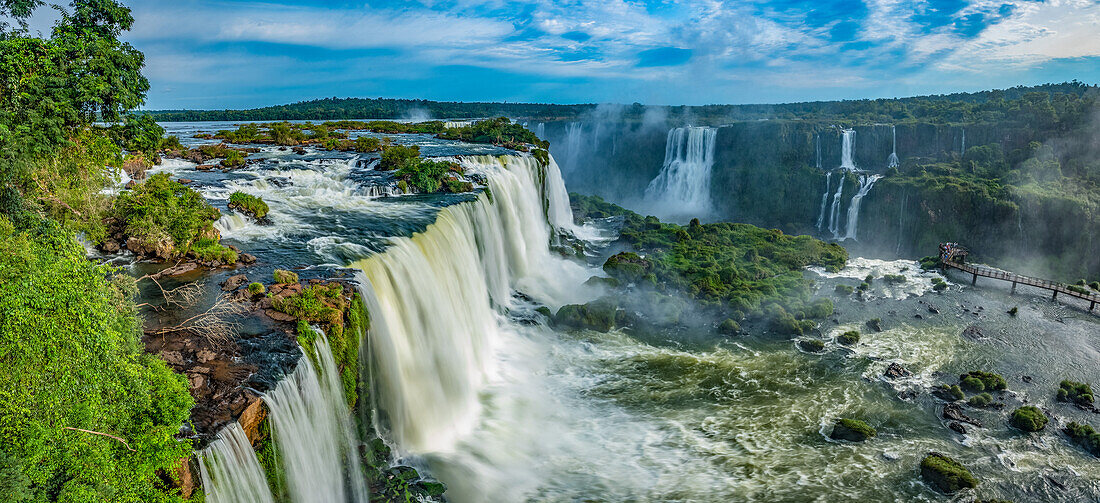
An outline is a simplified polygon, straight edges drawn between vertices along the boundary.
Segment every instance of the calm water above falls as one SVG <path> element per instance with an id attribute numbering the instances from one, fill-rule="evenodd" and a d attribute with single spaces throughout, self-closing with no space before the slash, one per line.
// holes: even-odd
<path id="1" fill-rule="evenodd" d="M 273 226 L 260 228 L 227 212 L 220 225 L 229 240 L 273 265 L 353 266 L 362 271 L 363 289 L 375 319 L 370 340 L 375 363 L 379 425 L 406 462 L 418 465 L 447 484 L 449 499 L 460 501 L 947 501 L 921 483 L 916 466 L 929 450 L 948 453 L 969 467 L 982 482 L 975 495 L 1029 501 L 1078 501 L 1100 499 L 1100 463 L 1069 443 L 1050 426 L 1041 436 L 1016 434 L 1005 425 L 1005 410 L 965 410 L 987 424 L 963 437 L 947 429 L 926 389 L 968 370 L 985 369 L 1003 373 L 1017 397 L 1051 410 L 1058 419 L 1097 422 L 1090 414 L 1054 402 L 1053 391 L 1063 377 L 1100 383 L 1100 331 L 1096 317 L 1025 294 L 1012 297 L 993 287 L 953 285 L 945 294 L 932 293 L 930 277 L 910 262 L 857 259 L 841 274 L 806 271 L 837 304 L 837 316 L 823 324 L 824 354 L 801 353 L 792 341 L 761 334 L 726 339 L 699 325 L 668 332 L 560 333 L 522 322 L 534 318 L 535 302 L 556 306 L 598 295 L 581 285 L 598 267 L 559 258 L 545 249 L 552 233 L 546 219 L 565 227 L 560 189 L 543 187 L 522 161 L 481 158 L 463 161 L 488 176 L 494 199 L 483 196 L 373 196 L 372 188 L 389 182 L 355 155 L 312 152 L 302 156 L 265 147 L 261 162 L 230 174 L 195 172 L 188 163 L 170 162 L 160 168 L 194 180 L 211 202 L 222 205 L 234 188 L 262 195 L 271 207 Z M 880 435 L 864 444 L 837 443 L 827 438 L 832 422 L 840 416 L 864 418 Z M 904 286 L 876 284 L 865 302 L 833 296 L 835 283 L 856 284 L 870 272 L 905 274 Z M 831 343 L 832 336 L 880 317 L 886 330 L 870 334 L 853 350 Z M 890 383 L 880 377 L 888 363 L 897 361 L 913 372 L 913 377 Z M 436 145 L 438 155 L 485 154 L 459 145 Z M 980 325 L 985 337 L 976 340 L 959 334 L 969 325 Z M 1018 304 L 1021 316 L 1011 319 L 1003 312 Z M 403 135 L 402 142 L 440 141 Z M 929 314 L 928 303 L 936 305 L 942 314 Z"/>

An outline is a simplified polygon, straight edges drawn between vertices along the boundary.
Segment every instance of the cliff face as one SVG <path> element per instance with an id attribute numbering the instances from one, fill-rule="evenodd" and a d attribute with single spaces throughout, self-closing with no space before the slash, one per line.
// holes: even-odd
<path id="1" fill-rule="evenodd" d="M 856 168 L 884 175 L 867 194 L 858 215 L 858 242 L 844 243 L 859 253 L 888 257 L 917 257 L 934 253 L 939 242 L 954 241 L 968 245 L 978 259 L 1036 274 L 1049 274 L 1064 280 L 1100 277 L 1100 259 L 1094 256 L 1100 227 L 1100 195 L 1083 188 L 1072 195 L 1023 182 L 1022 187 L 1003 185 L 999 182 L 969 183 L 924 168 L 948 162 L 964 167 L 963 154 L 972 147 L 997 144 L 1005 156 L 1028 149 L 1031 142 L 1057 142 L 1030 129 L 1002 123 L 958 124 L 907 123 L 894 126 L 883 124 L 853 126 L 852 157 Z M 787 232 L 829 236 L 828 221 L 839 179 L 845 184 L 837 211 L 843 236 L 850 204 L 860 185 L 857 175 L 837 173 L 842 157 L 842 128 L 812 121 L 771 120 L 733 123 L 718 128 L 711 182 L 712 220 L 728 220 L 781 229 Z M 562 164 L 569 190 L 598 195 L 646 213 L 645 189 L 664 163 L 668 124 L 547 123 L 543 126 L 554 156 Z M 824 232 L 817 229 L 828 171 L 832 171 L 824 219 Z M 889 170 L 888 160 L 896 145 L 900 166 Z"/>

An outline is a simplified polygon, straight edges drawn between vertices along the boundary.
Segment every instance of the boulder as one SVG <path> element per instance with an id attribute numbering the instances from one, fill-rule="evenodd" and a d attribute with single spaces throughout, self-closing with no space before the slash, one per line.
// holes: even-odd
<path id="1" fill-rule="evenodd" d="M 982 427 L 982 423 L 976 419 L 969 417 L 962 413 L 962 407 L 957 403 L 952 402 L 944 405 L 943 414 L 942 413 L 943 418 L 955 421 L 971 424 L 978 427 Z"/>
<path id="2" fill-rule="evenodd" d="M 943 454 L 931 451 L 921 462 L 921 474 L 924 481 L 937 490 L 945 494 L 953 494 L 963 489 L 976 487 L 978 482 L 966 468 L 953 459 Z"/>
<path id="3" fill-rule="evenodd" d="M 298 319 L 294 316 L 271 309 L 267 309 L 263 312 L 270 318 L 277 321 L 286 322 L 293 322 Z"/>
<path id="4" fill-rule="evenodd" d="M 863 421 L 843 418 L 837 421 L 829 438 L 837 440 L 842 440 L 854 442 L 861 442 L 877 435 L 876 430 Z"/>
<path id="5" fill-rule="evenodd" d="M 984 337 L 983 330 L 979 327 L 975 325 L 970 325 L 963 330 L 961 334 L 963 336 L 974 340 L 983 339 Z"/>
<path id="6" fill-rule="evenodd" d="M 948 424 L 948 428 L 957 433 L 966 435 L 967 431 L 963 424 L 956 421 L 953 421 Z"/>
<path id="7" fill-rule="evenodd" d="M 230 277 L 224 282 L 222 284 L 222 290 L 227 292 L 236 290 L 242 286 L 248 283 L 248 279 L 246 275 L 242 274 L 238 274 Z"/>
<path id="8" fill-rule="evenodd" d="M 189 499 L 194 492 L 195 486 L 195 482 L 193 473 L 191 469 L 189 456 L 178 459 L 177 466 L 177 471 L 178 487 L 180 490 L 180 495 L 185 499 Z"/>
<path id="9" fill-rule="evenodd" d="M 102 243 L 101 248 L 104 252 L 109 253 L 115 253 L 120 252 L 121 246 L 116 240 L 112 239 L 107 239 Z"/>
<path id="10" fill-rule="evenodd" d="M 257 260 L 255 256 L 247 253 L 240 253 L 239 258 L 240 262 L 246 264 L 254 264 Z"/>
<path id="11" fill-rule="evenodd" d="M 884 377 L 891 379 L 897 379 L 912 376 L 911 372 L 904 367 L 900 364 L 896 362 L 891 362 L 887 368 L 884 373 Z"/>
<path id="12" fill-rule="evenodd" d="M 882 324 L 882 320 L 878 318 L 874 318 L 867 321 L 865 325 L 869 329 L 875 332 L 883 332 Z"/>
<path id="13" fill-rule="evenodd" d="M 581 305 L 575 304 L 562 306 L 554 316 L 552 320 L 553 326 L 572 329 L 587 329 L 604 332 L 608 331 L 615 326 L 617 307 L 607 302 L 596 301 Z"/>
<path id="14" fill-rule="evenodd" d="M 1023 406 L 1015 410 L 1010 417 L 1009 424 L 1015 428 L 1027 432 L 1036 432 L 1044 429 L 1049 420 L 1047 416 L 1039 409 L 1033 406 Z"/>
<path id="15" fill-rule="evenodd" d="M 247 437 L 252 445 L 256 446 L 262 438 L 260 431 L 260 426 L 267 416 L 267 412 L 262 399 L 258 396 L 251 396 L 251 400 L 239 416 L 238 420 Z"/>

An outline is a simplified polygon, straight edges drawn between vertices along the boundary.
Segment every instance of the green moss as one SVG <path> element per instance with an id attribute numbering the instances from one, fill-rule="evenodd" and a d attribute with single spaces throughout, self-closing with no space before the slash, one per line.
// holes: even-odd
<path id="1" fill-rule="evenodd" d="M 606 332 L 615 326 L 617 308 L 608 302 L 597 301 L 581 305 L 567 305 L 560 308 L 553 318 L 553 324 L 558 327 L 577 329 L 587 329 Z"/>
<path id="2" fill-rule="evenodd" d="M 263 218 L 269 213 L 269 207 L 261 198 L 238 191 L 230 195 L 228 207 L 251 215 L 259 220 Z"/>
<path id="3" fill-rule="evenodd" d="M 290 271 L 280 269 L 276 269 L 273 273 L 273 277 L 276 284 L 294 284 L 299 282 L 299 278 L 297 274 Z"/>
<path id="4" fill-rule="evenodd" d="M 965 399 L 965 394 L 959 385 L 950 385 L 942 384 L 934 391 L 935 395 L 947 401 L 957 401 Z"/>
<path id="5" fill-rule="evenodd" d="M 255 296 L 265 294 L 266 290 L 265 286 L 261 283 L 257 282 L 253 282 L 248 285 L 247 289 L 250 295 Z"/>
<path id="6" fill-rule="evenodd" d="M 885 274 L 883 278 L 887 283 L 897 284 L 904 283 L 908 280 L 904 275 Z"/>
<path id="7" fill-rule="evenodd" d="M 860 340 L 860 333 L 857 331 L 847 331 L 837 336 L 837 342 L 843 345 L 847 346 L 851 346 L 857 344 Z"/>
<path id="8" fill-rule="evenodd" d="M 1007 389 L 1007 384 L 1004 378 L 998 374 L 984 371 L 971 371 L 959 376 L 960 384 L 963 389 L 974 392 L 991 391 L 1001 391 Z"/>
<path id="9" fill-rule="evenodd" d="M 718 331 L 723 334 L 730 335 L 740 332 L 741 328 L 739 324 L 732 319 L 727 319 L 718 324 Z"/>
<path id="10" fill-rule="evenodd" d="M 986 388 L 984 383 L 981 379 L 974 377 L 966 376 L 960 380 L 960 386 L 965 390 L 973 392 L 983 392 Z"/>
<path id="11" fill-rule="evenodd" d="M 800 339 L 798 342 L 798 346 L 804 351 L 817 353 L 823 351 L 825 346 L 824 342 L 816 339 Z"/>
<path id="12" fill-rule="evenodd" d="M 232 264 L 236 263 L 239 257 L 237 252 L 213 239 L 202 238 L 192 245 L 189 253 L 199 261 L 208 262 L 218 262 L 224 264 Z"/>
<path id="13" fill-rule="evenodd" d="M 977 479 L 962 465 L 953 459 L 945 455 L 933 452 L 924 458 L 921 463 L 921 473 L 926 483 L 947 494 L 952 494 L 966 488 L 975 488 L 978 484 Z"/>
<path id="14" fill-rule="evenodd" d="M 831 438 L 856 442 L 861 442 L 877 435 L 877 431 L 865 422 L 860 420 L 843 418 L 837 420 L 830 436 Z"/>
<path id="15" fill-rule="evenodd" d="M 271 429 L 271 421 L 269 417 L 260 423 L 258 427 L 260 439 L 255 449 L 258 460 L 263 470 L 269 487 L 274 495 L 279 495 L 285 494 L 286 482 L 286 476 L 283 464 L 279 459 Z"/>
<path id="16" fill-rule="evenodd" d="M 854 287 L 849 285 L 841 284 L 837 284 L 834 289 L 836 294 L 843 295 L 849 295 L 854 292 Z"/>
<path id="17" fill-rule="evenodd" d="M 1094 393 L 1089 384 L 1065 380 L 1060 383 L 1060 386 L 1056 396 L 1059 401 L 1071 402 L 1084 405 L 1094 403 Z"/>
<path id="18" fill-rule="evenodd" d="M 1042 430 L 1047 425 L 1048 419 L 1044 413 L 1036 407 L 1032 406 L 1023 406 L 1015 410 L 1012 414 L 1009 421 L 1010 425 L 1025 432 L 1034 432 Z"/>
<path id="19" fill-rule="evenodd" d="M 343 313 L 347 307 L 343 298 L 341 285 L 334 283 L 327 285 L 315 285 L 303 288 L 301 292 L 287 297 L 276 297 L 272 299 L 272 308 L 278 311 L 312 323 L 322 323 L 330 327 L 338 326 L 343 330 Z"/>
<path id="20" fill-rule="evenodd" d="M 631 283 L 639 280 L 648 273 L 652 265 L 649 261 L 632 252 L 622 252 L 608 258 L 603 265 L 603 269 L 611 277 L 621 281 Z"/>
<path id="21" fill-rule="evenodd" d="M 247 162 L 245 157 L 239 150 L 226 150 L 225 157 L 220 163 L 220 165 L 227 168 L 234 168 L 243 167 Z"/>
<path id="22" fill-rule="evenodd" d="M 1075 443 L 1096 457 L 1100 457 L 1100 433 L 1096 432 L 1090 425 L 1071 422 L 1064 428 L 1064 433 Z"/>
<path id="23" fill-rule="evenodd" d="M 978 407 L 987 407 L 993 402 L 993 398 L 991 394 L 987 393 L 981 393 L 970 398 L 968 402 L 971 406 Z"/>

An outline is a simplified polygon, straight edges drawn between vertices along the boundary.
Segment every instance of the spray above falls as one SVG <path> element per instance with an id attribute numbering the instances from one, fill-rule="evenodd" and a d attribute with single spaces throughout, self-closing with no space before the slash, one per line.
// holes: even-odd
<path id="1" fill-rule="evenodd" d="M 670 130 L 666 139 L 666 152 L 662 169 L 645 190 L 645 199 L 654 205 L 656 210 L 661 216 L 682 217 L 694 217 L 708 215 L 712 210 L 710 191 L 710 185 L 715 155 L 715 142 L 718 129 L 709 127 L 683 127 Z"/>

